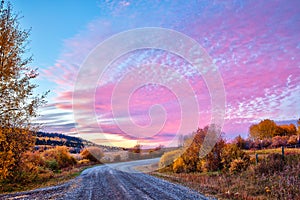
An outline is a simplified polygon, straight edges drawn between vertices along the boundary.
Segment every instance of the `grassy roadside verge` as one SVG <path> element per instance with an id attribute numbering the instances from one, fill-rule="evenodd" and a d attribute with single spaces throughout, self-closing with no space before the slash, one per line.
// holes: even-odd
<path id="1" fill-rule="evenodd" d="M 248 200 L 261 199 L 261 200 L 268 199 L 300 199 L 300 173 L 299 175 L 300 167 L 300 153 L 299 149 L 293 149 L 285 151 L 285 161 L 281 162 L 278 158 L 274 159 L 264 160 L 269 156 L 273 157 L 274 153 L 279 153 L 282 149 L 274 149 L 270 150 L 249 151 L 247 153 L 254 156 L 256 152 L 261 155 L 259 165 L 251 164 L 246 171 L 238 173 L 228 173 L 220 171 L 214 172 L 180 173 L 176 173 L 168 171 L 154 171 L 148 174 L 185 186 L 197 191 L 202 194 L 220 199 L 244 199 Z"/>
<path id="2" fill-rule="evenodd" d="M 194 173 L 196 174 L 182 174 L 184 173 L 179 174 L 168 172 L 163 173 L 157 172 L 151 172 L 150 175 L 169 181 L 174 183 L 179 184 L 192 189 L 208 197 L 215 197 L 219 198 L 222 197 L 218 187 L 215 187 L 218 185 L 213 183 L 215 182 L 214 178 L 210 177 L 210 175 L 206 174 Z M 218 175 L 214 176 L 217 177 L 217 176 Z"/>
<path id="3" fill-rule="evenodd" d="M 5 194 L 17 192 L 27 191 L 45 187 L 53 186 L 57 185 L 62 184 L 80 175 L 83 170 L 99 165 L 99 163 L 91 163 L 89 164 L 84 164 L 78 165 L 78 164 L 74 166 L 59 170 L 59 171 L 54 173 L 52 177 L 47 179 L 38 179 L 36 180 L 26 184 L 22 183 L 13 183 L 1 184 L 0 190 L 0 194 Z"/>

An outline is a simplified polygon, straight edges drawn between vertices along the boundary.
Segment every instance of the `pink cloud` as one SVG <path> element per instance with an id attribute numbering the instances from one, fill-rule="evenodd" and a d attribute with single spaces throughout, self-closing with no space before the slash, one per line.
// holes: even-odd
<path id="1" fill-rule="evenodd" d="M 295 106 L 300 97 L 298 85 L 300 85 L 300 60 L 299 56 L 300 46 L 299 36 L 300 32 L 299 7 L 296 2 L 287 3 L 284 1 L 262 2 L 247 1 L 239 3 L 221 1 L 217 4 L 207 3 L 200 12 L 187 5 L 188 15 L 184 14 L 185 10 L 178 12 L 178 19 L 174 21 L 162 20 L 163 27 L 173 28 L 190 36 L 196 40 L 203 46 L 219 69 L 222 76 L 226 92 L 226 122 L 224 129 L 229 138 L 239 133 L 246 135 L 250 124 L 260 119 L 266 118 L 279 119 L 293 119 L 300 111 L 299 107 Z M 114 62 L 100 80 L 95 95 L 95 109 L 99 125 L 106 133 L 121 135 L 128 139 L 132 137 L 125 134 L 115 122 L 112 111 L 111 98 L 114 90 L 125 74 L 129 73 L 139 65 L 152 63 L 169 64 L 171 68 L 180 73 L 196 91 L 196 98 L 199 104 L 201 119 L 198 126 L 203 126 L 210 123 L 211 113 L 211 105 L 209 92 L 204 80 L 189 64 L 175 56 L 168 53 L 156 50 L 147 50 L 126 55 Z M 124 17 L 128 10 L 120 8 L 113 10 L 116 5 L 111 5 L 111 10 L 116 18 L 95 20 L 88 25 L 88 30 L 80 33 L 73 38 L 65 41 L 66 49 L 57 63 L 42 73 L 58 85 L 57 94 L 57 107 L 71 112 L 73 88 L 80 65 L 92 49 L 100 42 L 117 32 L 144 25 L 142 19 L 138 17 L 139 13 L 131 13 L 132 19 L 128 26 L 114 25 L 114 23 Z M 162 104 L 167 114 L 167 120 L 161 132 L 151 138 L 143 139 L 143 143 L 153 141 L 154 137 L 159 142 L 172 138 L 169 134 L 174 135 L 180 123 L 180 108 L 174 95 L 166 90 L 157 88 L 152 90 L 153 94 L 145 86 L 132 95 L 128 105 L 134 122 L 140 125 L 147 125 L 151 121 L 148 114 L 149 108 L 154 104 Z M 123 98 L 127 98 L 127 94 L 120 93 L 115 109 L 126 114 L 128 107 L 122 104 Z M 83 103 L 79 107 L 84 115 L 85 110 L 90 107 L 91 100 L 86 98 L 83 92 L 81 96 Z M 87 124 L 87 132 L 98 131 L 98 125 Z M 149 77 L 142 73 L 145 79 L 150 78 L 154 69 L 148 68 Z M 156 76 L 163 76 L 166 70 L 156 70 Z M 128 8 L 136 5 L 132 3 Z M 152 23 L 157 26 L 158 21 Z M 193 131 L 187 129 L 186 133 Z M 157 8 L 156 13 L 162 8 Z"/>

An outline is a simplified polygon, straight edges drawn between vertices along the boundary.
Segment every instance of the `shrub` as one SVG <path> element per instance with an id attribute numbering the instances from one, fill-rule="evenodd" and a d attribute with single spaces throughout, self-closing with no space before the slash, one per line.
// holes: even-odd
<path id="1" fill-rule="evenodd" d="M 159 162 L 159 168 L 164 168 L 169 166 L 172 165 L 172 164 L 176 158 L 180 157 L 180 156 L 182 152 L 181 150 L 176 150 L 172 151 L 164 153 Z"/>
<path id="2" fill-rule="evenodd" d="M 246 149 L 246 140 L 244 139 L 239 135 L 234 139 L 234 144 L 235 144 L 241 149 Z"/>
<path id="3" fill-rule="evenodd" d="M 42 167 L 45 163 L 41 156 L 38 152 L 32 153 L 34 152 L 25 152 L 21 158 L 20 163 L 19 162 L 20 166 L 18 169 L 19 170 L 14 171 L 14 177 L 10 179 L 12 180 L 10 181 L 19 182 L 27 182 L 25 183 L 31 182 L 38 178 L 38 175 L 40 171 L 41 165 Z"/>
<path id="4" fill-rule="evenodd" d="M 44 181 L 42 180 L 47 180 L 54 177 L 54 174 L 52 170 L 48 169 L 49 170 L 41 170 L 41 171 L 38 175 L 38 179 Z"/>
<path id="5" fill-rule="evenodd" d="M 240 158 L 236 159 L 234 159 L 230 164 L 230 165 L 229 169 L 230 173 L 237 173 L 243 171 L 247 169 L 249 165 L 249 162 L 246 161 Z"/>
<path id="6" fill-rule="evenodd" d="M 184 150 L 178 150 L 166 153 L 162 157 L 159 164 L 159 167 L 168 169 L 167 167 L 177 173 L 181 172 L 185 172 L 208 171 L 214 171 L 222 169 L 221 156 L 222 150 L 225 145 L 225 141 L 221 138 L 209 138 L 212 139 L 217 139 L 217 143 L 213 147 L 211 151 L 206 155 L 206 151 L 210 150 L 208 146 L 202 145 L 207 134 L 209 129 L 208 126 L 202 129 L 198 129 L 196 133 L 194 133 L 190 139 L 185 141 L 183 147 L 184 145 Z M 200 154 L 205 157 L 200 158 Z M 220 137 L 215 134 L 214 137 Z"/>
<path id="7" fill-rule="evenodd" d="M 9 179 L 12 180 L 16 178 L 22 167 L 20 161 L 26 152 L 26 151 L 30 150 L 33 144 L 34 140 L 31 133 L 28 130 L 24 129 L 12 128 L 8 128 L 0 127 L 0 181 Z M 0 93 L 3 91 L 1 87 Z"/>
<path id="8" fill-rule="evenodd" d="M 88 159 L 83 159 L 79 161 L 78 160 L 78 164 L 86 164 L 90 163 L 90 160 Z"/>
<path id="9" fill-rule="evenodd" d="M 215 145 L 212 150 L 212 151 L 208 153 L 206 157 L 204 158 L 205 162 L 204 166 L 203 164 L 202 167 L 203 171 L 215 171 L 219 170 L 223 168 L 222 159 L 222 153 L 225 146 L 225 141 L 222 139 L 220 139 Z"/>
<path id="10" fill-rule="evenodd" d="M 202 129 L 200 127 L 196 132 L 191 135 L 191 137 L 186 138 L 184 142 L 184 152 L 181 157 L 182 157 L 185 164 L 185 172 L 193 172 L 197 171 L 197 165 L 200 160 L 200 150 L 207 134 L 208 132 L 209 127 L 207 126 Z M 207 151 L 206 150 L 205 148 L 203 152 Z"/>
<path id="11" fill-rule="evenodd" d="M 200 160 L 197 164 L 197 171 L 200 172 L 207 172 L 206 163 L 206 161 L 207 160 L 204 159 Z"/>
<path id="12" fill-rule="evenodd" d="M 256 139 L 257 140 L 253 141 L 252 142 L 251 148 L 256 149 L 262 149 L 262 146 L 261 141 Z"/>
<path id="13" fill-rule="evenodd" d="M 120 155 L 116 155 L 114 158 L 114 162 L 120 162 L 121 160 L 121 156 Z"/>
<path id="14" fill-rule="evenodd" d="M 275 147 L 285 146 L 287 143 L 288 137 L 286 136 L 276 136 L 272 138 L 272 145 L 270 146 Z"/>
<path id="15" fill-rule="evenodd" d="M 88 147 L 84 149 L 83 150 L 81 153 L 83 159 L 87 159 L 93 162 L 100 162 L 100 159 L 104 156 L 102 150 L 98 147 L 94 147 L 95 146 L 91 147 Z"/>
<path id="16" fill-rule="evenodd" d="M 75 160 L 79 161 L 83 159 L 82 156 L 83 155 L 77 154 L 71 154 L 71 156 L 75 158 Z"/>
<path id="17" fill-rule="evenodd" d="M 206 145 L 210 142 L 203 144 L 203 143 L 207 134 L 209 130 L 209 129 L 208 125 L 202 129 L 199 128 L 196 132 L 192 134 L 190 138 L 187 138 L 184 143 L 184 151 L 181 156 L 183 160 L 184 164 L 184 172 L 195 172 L 199 170 L 200 169 L 202 169 L 203 165 L 201 167 L 200 161 L 204 159 L 205 161 L 205 166 L 203 166 L 207 169 L 205 170 L 212 171 L 216 168 L 217 170 L 219 167 L 220 159 L 220 148 L 221 150 L 224 143 L 223 139 L 217 138 L 218 134 L 212 134 L 217 132 L 214 132 L 214 126 L 212 126 L 211 133 L 211 138 L 209 139 L 214 139 L 218 140 L 217 144 L 215 145 L 211 151 L 206 155 L 207 151 L 211 150 L 210 149 L 210 145 L 208 146 Z M 200 158 L 200 156 L 205 158 Z"/>
<path id="18" fill-rule="evenodd" d="M 268 148 L 270 145 L 271 147 L 272 141 L 271 139 L 263 139 L 265 140 L 261 140 L 261 148 Z"/>
<path id="19" fill-rule="evenodd" d="M 297 135 L 292 135 L 288 140 L 287 144 L 292 145 L 296 145 L 298 143 L 298 139 Z"/>
<path id="20" fill-rule="evenodd" d="M 255 172 L 261 174 L 270 174 L 281 171 L 283 170 L 285 162 L 284 161 L 281 154 L 275 153 L 271 153 L 273 154 L 270 154 L 258 164 L 255 168 Z"/>
<path id="21" fill-rule="evenodd" d="M 223 149 L 221 157 L 222 157 L 222 162 L 224 170 L 230 170 L 230 167 L 233 172 L 235 169 L 235 167 L 237 171 L 239 167 L 242 170 L 246 169 L 250 164 L 250 156 L 247 154 L 236 145 L 234 144 L 228 144 L 226 145 L 225 145 L 224 149 Z M 243 163 L 241 161 L 242 159 Z M 232 163 L 233 162 L 235 163 Z M 241 165 L 243 166 L 240 166 Z"/>
<path id="22" fill-rule="evenodd" d="M 173 171 L 176 173 L 180 173 L 186 171 L 186 166 L 183 159 L 180 157 L 176 159 L 173 164 Z"/>
<path id="23" fill-rule="evenodd" d="M 36 166 L 41 167 L 45 166 L 45 161 L 40 152 L 26 152 L 23 157 L 23 160 L 27 162 L 31 163 Z"/>
<path id="24" fill-rule="evenodd" d="M 67 167 L 72 166 L 77 162 L 75 158 L 71 156 L 71 155 L 69 152 L 67 147 L 63 146 L 58 146 L 52 149 L 47 150 L 42 154 L 47 162 L 48 161 L 54 160 L 57 162 L 58 166 L 58 168 L 63 168 Z"/>
<path id="25" fill-rule="evenodd" d="M 47 160 L 46 163 L 47 168 L 51 169 L 53 171 L 57 171 L 59 168 L 58 162 L 54 159 L 50 159 L 52 160 Z"/>
<path id="26" fill-rule="evenodd" d="M 129 151 L 137 154 L 141 153 L 141 145 L 138 144 L 133 147 L 134 148 L 129 149 Z"/>

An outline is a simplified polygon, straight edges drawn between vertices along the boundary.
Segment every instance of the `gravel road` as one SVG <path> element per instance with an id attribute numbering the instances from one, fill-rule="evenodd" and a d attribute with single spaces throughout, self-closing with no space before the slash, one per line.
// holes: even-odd
<path id="1" fill-rule="evenodd" d="M 0 199 L 39 199 L 83 200 L 87 199 L 88 200 L 96 199 L 103 200 L 125 200 L 156 199 L 158 200 L 179 199 L 177 200 L 186 199 L 190 200 L 195 199 L 209 199 L 204 196 L 188 188 L 162 180 L 158 178 L 139 172 L 134 169 L 136 166 L 140 166 L 158 162 L 158 159 L 149 159 L 147 160 L 143 160 L 128 162 L 109 164 L 107 164 L 90 168 L 83 171 L 80 176 L 66 183 L 56 186 L 38 189 L 33 191 L 23 192 L 6 195 L 0 195 Z"/>

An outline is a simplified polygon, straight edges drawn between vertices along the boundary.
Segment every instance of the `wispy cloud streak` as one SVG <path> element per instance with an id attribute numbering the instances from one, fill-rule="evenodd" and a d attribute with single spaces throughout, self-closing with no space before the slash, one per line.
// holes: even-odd
<path id="1" fill-rule="evenodd" d="M 299 55 L 300 51 L 300 1 L 218 1 L 214 1 L 192 1 L 188 3 L 182 1 L 158 3 L 158 2 L 145 3 L 141 1 L 119 1 L 108 3 L 100 3 L 101 16 L 89 24 L 86 29 L 66 41 L 64 52 L 53 66 L 43 72 L 42 74 L 58 85 L 55 91 L 57 95 L 52 113 L 46 116 L 49 120 L 49 126 L 55 125 L 62 116 L 58 113 L 55 120 L 55 109 L 64 112 L 72 113 L 72 97 L 74 84 L 79 69 L 82 63 L 91 50 L 102 41 L 116 33 L 133 28 L 139 28 L 149 26 L 156 26 L 170 28 L 184 33 L 198 41 L 205 49 L 219 68 L 224 82 L 227 103 L 226 112 L 226 122 L 224 130 L 229 138 L 239 134 L 246 135 L 248 126 L 252 123 L 265 118 L 271 118 L 277 120 L 288 120 L 298 118 L 300 111 L 299 103 L 300 95 L 300 59 Z M 205 82 L 192 66 L 177 56 L 158 50 L 143 50 L 126 55 L 114 62 L 100 80 L 95 95 L 95 110 L 99 124 L 105 133 L 121 137 L 124 141 L 138 139 L 127 135 L 118 128 L 112 112 L 111 101 L 112 92 L 123 76 L 138 65 L 153 63 L 166 64 L 179 73 L 196 89 L 196 97 L 199 103 L 201 119 L 200 126 L 210 123 L 211 112 L 210 97 Z M 142 143 L 149 144 L 156 142 L 163 143 L 171 139 L 180 121 L 180 108 L 174 94 L 165 88 L 156 86 L 146 86 L 141 88 L 133 94 L 129 104 L 132 120 L 140 126 L 145 126 L 151 122 L 148 111 L 153 104 L 160 104 L 164 107 L 167 114 L 167 121 L 160 133 L 150 138 L 141 139 Z M 87 123 L 86 132 L 95 134 L 97 128 Z M 81 106 L 83 116 L 85 107 L 90 102 L 83 96 L 81 97 L 85 102 Z M 70 127 L 71 123 L 65 123 L 64 131 L 76 127 Z M 118 110 L 126 110 L 129 108 L 120 106 Z M 149 74 L 152 75 L 153 69 L 148 68 Z M 185 130 L 189 133 L 193 130 Z M 177 81 L 174 77 L 172 81 Z"/>

